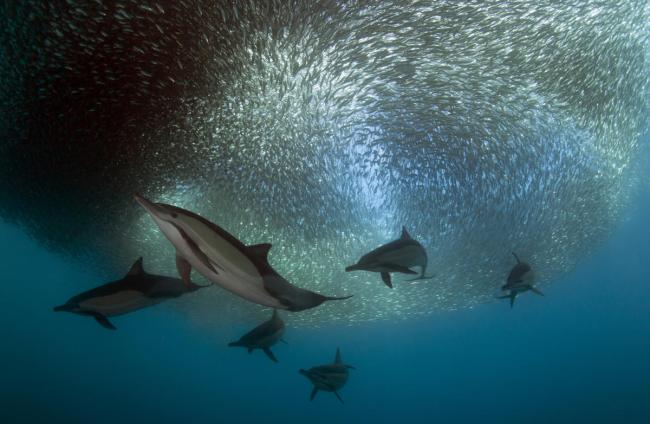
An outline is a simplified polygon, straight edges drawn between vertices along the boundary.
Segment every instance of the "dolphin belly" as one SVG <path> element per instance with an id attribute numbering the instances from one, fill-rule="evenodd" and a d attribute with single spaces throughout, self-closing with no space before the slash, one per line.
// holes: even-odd
<path id="1" fill-rule="evenodd" d="M 218 273 L 211 269 L 194 254 L 183 238 L 177 228 L 154 216 L 154 219 L 162 231 L 175 248 L 178 254 L 190 263 L 193 268 L 211 282 L 249 301 L 277 309 L 287 309 L 287 306 L 281 303 L 264 289 L 262 276 L 253 272 L 248 263 L 252 264 L 248 258 L 242 253 L 233 251 L 234 247 L 220 252 L 215 249 L 208 248 L 204 238 L 198 237 L 197 246 L 208 256 L 209 260 L 214 262 Z M 197 236 L 196 231 L 188 229 L 188 234 L 192 237 Z M 237 269 L 237 265 L 242 266 Z"/>
<path id="2" fill-rule="evenodd" d="M 109 295 L 91 298 L 79 302 L 79 308 L 84 311 L 90 311 L 99 313 L 105 316 L 115 316 L 129 313 L 159 303 L 164 299 L 158 298 L 150 298 L 146 296 L 141 292 L 134 290 L 124 290 Z"/>

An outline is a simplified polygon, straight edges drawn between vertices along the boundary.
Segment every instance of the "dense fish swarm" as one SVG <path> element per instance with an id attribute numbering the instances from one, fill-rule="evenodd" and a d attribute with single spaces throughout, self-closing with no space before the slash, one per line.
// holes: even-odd
<path id="1" fill-rule="evenodd" d="M 618 218 L 632 186 L 630 172 L 648 117 L 650 6 L 644 1 L 614 0 L 411 1 L 147 1 L 42 1 L 1 2 L 0 8 L 0 214 L 19 224 L 45 244 L 96 266 L 107 279 L 123 272 L 141 254 L 153 273 L 175 273 L 172 247 L 130 195 L 133 191 L 201 213 L 247 243 L 272 242 L 270 261 L 291 283 L 330 295 L 356 294 L 351 300 L 330 303 L 288 318 L 303 325 L 406 317 L 464 307 L 491 300 L 513 264 L 512 250 L 532 265 L 542 286 L 566 273 L 608 233 Z M 377 274 L 343 271 L 365 252 L 399 236 L 402 225 L 427 248 L 434 279 L 385 288 Z M 222 290 L 210 288 L 180 306 L 202 323 L 260 319 L 259 309 Z"/>

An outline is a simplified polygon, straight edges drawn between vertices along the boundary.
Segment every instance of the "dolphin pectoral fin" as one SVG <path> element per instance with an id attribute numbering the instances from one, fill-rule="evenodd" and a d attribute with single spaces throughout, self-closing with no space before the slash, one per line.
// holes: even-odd
<path id="1" fill-rule="evenodd" d="M 516 295 L 516 293 L 512 292 L 509 294 L 501 296 L 497 296 L 498 299 L 510 299 L 510 305 L 511 309 L 513 307 Z"/>
<path id="2" fill-rule="evenodd" d="M 277 363 L 278 361 L 274 354 L 273 353 L 270 349 L 271 348 L 264 348 L 263 350 L 264 352 L 272 361 Z"/>
<path id="3" fill-rule="evenodd" d="M 534 286 L 530 285 L 529 288 L 532 292 L 540 296 L 544 296 L 543 292 L 542 292 Z"/>
<path id="4" fill-rule="evenodd" d="M 392 289 L 393 288 L 390 274 L 387 272 L 382 272 L 381 275 L 383 281 L 388 287 Z"/>
<path id="5" fill-rule="evenodd" d="M 106 316 L 103 315 L 98 313 L 94 313 L 95 314 L 92 314 L 93 318 L 103 327 L 107 329 L 116 330 L 116 327 L 108 320 Z"/>
<path id="6" fill-rule="evenodd" d="M 408 274 L 417 274 L 417 272 L 412 270 L 407 267 L 391 263 L 382 263 L 383 267 L 391 270 L 391 272 L 396 272 Z"/>
<path id="7" fill-rule="evenodd" d="M 287 344 L 289 343 L 285 340 L 281 338 L 280 340 L 279 338 L 279 341 L 285 344 Z"/>
<path id="8" fill-rule="evenodd" d="M 337 391 L 335 391 L 333 392 L 341 403 L 344 404 L 344 402 L 340 395 L 339 395 Z"/>
<path id="9" fill-rule="evenodd" d="M 177 253 L 176 256 L 176 265 L 178 273 L 184 283 L 188 287 L 192 287 L 193 283 L 191 281 L 191 266 L 189 262 L 184 258 Z"/>
<path id="10" fill-rule="evenodd" d="M 314 387 L 311 393 L 310 397 L 310 401 L 313 401 L 315 397 L 319 390 L 318 388 Z"/>

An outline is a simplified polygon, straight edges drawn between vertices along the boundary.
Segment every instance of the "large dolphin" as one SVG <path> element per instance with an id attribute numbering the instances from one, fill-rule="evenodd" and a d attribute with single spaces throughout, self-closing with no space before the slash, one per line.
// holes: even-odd
<path id="1" fill-rule="evenodd" d="M 279 362 L 270 348 L 279 341 L 282 341 L 282 337 L 286 326 L 274 308 L 272 317 L 243 336 L 237 341 L 229 343 L 229 347 L 242 347 L 247 348 L 249 353 L 256 349 L 262 349 L 267 356 L 274 362 Z"/>
<path id="2" fill-rule="evenodd" d="M 299 311 L 315 307 L 326 301 L 347 299 L 352 296 L 338 297 L 326 296 L 294 286 L 278 274 L 269 263 L 267 257 L 271 244 L 260 244 L 247 246 L 219 226 L 192 212 L 170 205 L 152 202 L 135 193 L 134 198 L 152 217 L 163 233 L 176 249 L 176 263 L 179 274 L 184 281 L 189 282 L 191 269 L 195 269 L 206 278 L 237 295 L 252 302 L 273 308 Z"/>
<path id="3" fill-rule="evenodd" d="M 307 370 L 303 369 L 298 370 L 301 374 L 306 376 L 314 386 L 309 400 L 313 400 L 319 390 L 333 392 L 339 400 L 344 403 L 338 392 L 346 383 L 348 378 L 348 369 L 354 369 L 354 367 L 349 365 L 344 364 L 341 358 L 340 349 L 337 348 L 335 360 L 333 364 L 324 365 L 313 367 Z"/>
<path id="4" fill-rule="evenodd" d="M 355 264 L 347 267 L 346 272 L 360 270 L 381 273 L 382 280 L 389 288 L 393 288 L 390 273 L 395 272 L 410 274 L 417 274 L 411 267 L 420 267 L 420 275 L 417 277 L 408 281 L 431 278 L 434 275 L 425 275 L 428 259 L 424 247 L 410 236 L 405 227 L 403 227 L 401 237 L 382 246 L 362 256 L 360 260 Z"/>
<path id="5" fill-rule="evenodd" d="M 180 279 L 151 274 L 144 271 L 143 266 L 143 259 L 139 258 L 132 266 L 129 272 L 121 280 L 113 281 L 70 298 L 65 304 L 55 307 L 53 311 L 64 311 L 94 317 L 97 322 L 105 328 L 115 330 L 114 325 L 106 318 L 128 313 L 157 304 L 167 299 L 175 298 L 203 287 L 194 283 L 186 284 Z"/>
<path id="6" fill-rule="evenodd" d="M 517 255 L 514 252 L 512 253 L 518 263 L 511 269 L 507 278 L 506 284 L 501 287 L 502 291 L 509 291 L 509 293 L 498 297 L 500 299 L 510 299 L 510 306 L 513 307 L 517 295 L 527 291 L 531 291 L 539 295 L 543 296 L 543 293 L 538 289 L 533 286 L 534 274 L 531 267 L 528 263 L 520 261 Z"/>

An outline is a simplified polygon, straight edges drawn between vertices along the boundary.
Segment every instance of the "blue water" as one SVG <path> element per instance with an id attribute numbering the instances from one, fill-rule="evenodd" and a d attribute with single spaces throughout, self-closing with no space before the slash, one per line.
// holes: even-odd
<path id="1" fill-rule="evenodd" d="M 526 293 L 518 298 L 514 309 L 498 301 L 470 310 L 441 313 L 411 321 L 369 323 L 317 329 L 288 329 L 285 337 L 289 344 L 274 347 L 280 363 L 274 365 L 259 351 L 251 355 L 225 346 L 250 328 L 250 322 L 235 328 L 197 328 L 173 308 L 160 306 L 114 319 L 119 331 L 102 330 L 92 319 L 52 312 L 51 308 L 81 290 L 103 283 L 103 279 L 43 248 L 13 225 L 0 224 L 2 246 L 0 308 L 2 315 L 0 327 L 2 375 L 0 379 L 0 423 L 26 422 L 106 423 L 123 422 L 463 422 L 650 422 L 650 221 L 650 193 L 643 193 L 609 240 L 588 257 L 568 276 L 544 288 L 545 298 Z M 297 369 L 332 361 L 337 346 L 341 347 L 344 361 L 356 367 L 341 394 L 346 403 L 341 405 L 332 394 L 320 393 L 314 402 L 309 402 L 310 385 Z"/>

